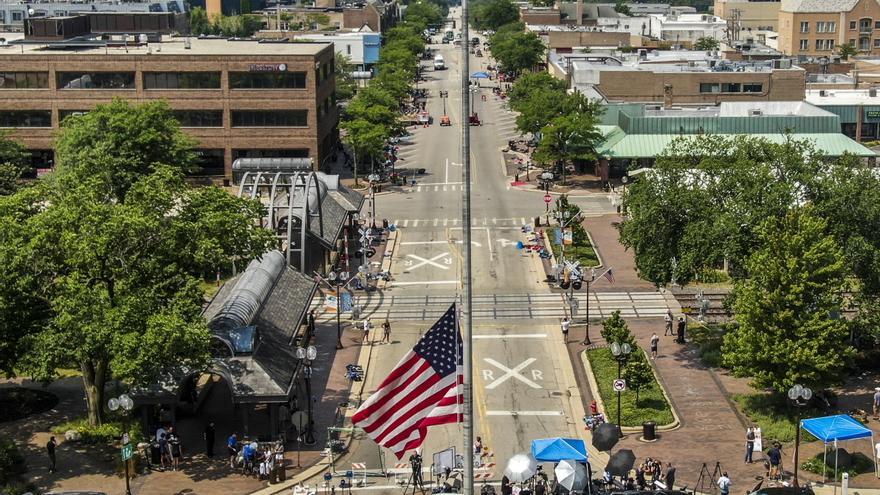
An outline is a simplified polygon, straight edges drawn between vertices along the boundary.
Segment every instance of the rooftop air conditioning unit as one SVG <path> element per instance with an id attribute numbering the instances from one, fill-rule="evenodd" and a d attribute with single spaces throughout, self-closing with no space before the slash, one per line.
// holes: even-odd
<path id="1" fill-rule="evenodd" d="M 648 104 L 650 105 L 646 105 L 645 109 L 651 111 L 659 111 L 663 109 L 662 105 L 656 104 Z"/>
<path id="2" fill-rule="evenodd" d="M 750 109 L 748 112 L 749 116 L 761 116 L 762 114 L 762 110 L 758 109 Z"/>
<path id="3" fill-rule="evenodd" d="M 875 88 L 870 88 L 868 93 L 869 95 L 869 97 L 876 97 L 877 95 L 877 89 Z"/>
<path id="4" fill-rule="evenodd" d="M 819 92 L 819 96 L 822 97 L 826 97 L 827 95 L 827 91 L 825 90 L 820 90 Z"/>

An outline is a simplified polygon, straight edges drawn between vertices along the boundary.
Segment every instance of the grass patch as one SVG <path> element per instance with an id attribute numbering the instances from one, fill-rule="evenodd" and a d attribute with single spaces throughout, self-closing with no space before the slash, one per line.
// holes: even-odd
<path id="1" fill-rule="evenodd" d="M 786 397 L 763 393 L 755 393 L 753 394 L 733 394 L 732 398 L 738 405 L 741 410 L 751 421 L 762 429 L 763 444 L 769 446 L 774 439 L 783 442 L 795 441 L 797 413 L 794 407 L 788 402 Z M 822 415 L 827 411 L 808 405 L 801 409 L 802 417 L 807 418 L 813 416 Z M 816 441 L 815 437 L 803 430 L 800 441 Z"/>
<path id="2" fill-rule="evenodd" d="M 123 431 L 123 422 L 119 419 L 112 419 L 97 427 L 93 427 L 88 424 L 88 419 L 83 417 L 62 423 L 53 427 L 51 431 L 55 434 L 63 437 L 66 432 L 72 430 L 79 432 L 81 436 L 80 442 L 88 444 L 110 443 L 121 438 Z M 145 438 L 136 421 L 129 421 L 129 435 L 132 442 L 136 444 L 144 440 Z"/>
<path id="3" fill-rule="evenodd" d="M 48 392 L 21 387 L 9 387 L 7 388 L 0 388 L 0 422 L 12 421 L 24 418 L 34 414 L 38 414 L 54 408 L 58 402 L 58 396 Z"/>
<path id="4" fill-rule="evenodd" d="M 848 473 L 850 477 L 865 473 L 874 473 L 874 464 L 872 460 L 864 454 L 859 452 L 855 453 L 850 453 L 851 459 L 851 464 L 848 468 L 838 467 L 837 481 L 841 481 L 844 472 Z M 823 453 L 820 452 L 801 464 L 801 468 L 809 472 L 816 474 L 823 474 Z M 825 474 L 830 480 L 834 475 L 834 453 L 833 449 L 829 449 L 825 465 Z"/>
<path id="5" fill-rule="evenodd" d="M 636 405 L 636 395 L 634 391 L 628 389 L 621 394 L 621 420 L 622 426 L 641 426 L 644 421 L 654 421 L 659 425 L 671 424 L 674 419 L 669 405 L 658 384 L 655 379 L 652 384 L 639 392 L 639 401 Z M 608 347 L 590 350 L 586 352 L 605 407 L 606 420 L 610 422 L 617 422 L 617 394 L 612 387 L 613 380 L 617 378 L 617 363 Z"/>
<path id="6" fill-rule="evenodd" d="M 713 325 L 695 324 L 689 327 L 689 336 L 692 343 L 696 345 L 701 359 L 705 365 L 712 367 L 722 367 L 721 358 L 723 339 L 724 335 L 730 328 L 725 325 Z"/>
<path id="7" fill-rule="evenodd" d="M 588 242 L 585 244 L 566 246 L 564 252 L 566 259 L 574 259 L 580 262 L 580 265 L 586 267 L 593 267 L 599 264 L 598 257 L 592 245 Z M 549 229 L 547 233 L 549 238 L 551 247 L 554 255 L 558 261 L 562 253 L 561 246 L 555 243 L 555 236 L 554 229 Z"/>

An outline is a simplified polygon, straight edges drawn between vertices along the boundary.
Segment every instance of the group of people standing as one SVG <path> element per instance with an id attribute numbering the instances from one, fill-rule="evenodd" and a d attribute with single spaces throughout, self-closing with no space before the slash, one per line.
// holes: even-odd
<path id="1" fill-rule="evenodd" d="M 171 425 L 167 430 L 161 425 L 156 429 L 154 445 L 158 445 L 160 463 L 162 472 L 167 469 L 174 471 L 180 470 L 180 461 L 182 457 L 182 447 L 181 440 L 175 428 Z"/>
<path id="2" fill-rule="evenodd" d="M 646 490 L 663 489 L 672 490 L 674 486 L 676 474 L 676 468 L 669 461 L 664 474 L 661 461 L 648 457 L 627 476 L 622 480 L 624 489 L 628 491 L 635 490 Z M 609 486 L 612 482 L 612 476 L 606 470 L 603 477 L 604 482 Z"/>

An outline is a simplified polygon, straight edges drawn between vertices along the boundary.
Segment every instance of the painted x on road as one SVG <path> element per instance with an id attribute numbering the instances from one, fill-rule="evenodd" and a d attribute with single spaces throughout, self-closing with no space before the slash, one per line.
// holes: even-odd
<path id="1" fill-rule="evenodd" d="M 450 266 L 445 266 L 435 261 L 439 259 L 449 255 L 448 251 L 429 259 L 423 258 L 417 255 L 411 254 L 407 254 L 407 257 L 414 259 L 419 261 L 419 263 L 407 267 L 407 270 L 413 270 L 429 264 L 444 270 L 448 270 Z M 410 265 L 411 261 L 409 261 L 405 264 Z"/>
<path id="2" fill-rule="evenodd" d="M 537 389 L 542 387 L 533 381 L 520 374 L 520 372 L 536 361 L 536 358 L 530 358 L 515 367 L 511 369 L 500 363 L 490 358 L 484 358 L 484 361 L 500 369 L 504 374 L 487 385 L 485 389 L 493 389 L 500 385 L 511 378 L 515 378 L 532 387 Z M 484 377 L 493 376 L 490 374 L 484 373 Z"/>

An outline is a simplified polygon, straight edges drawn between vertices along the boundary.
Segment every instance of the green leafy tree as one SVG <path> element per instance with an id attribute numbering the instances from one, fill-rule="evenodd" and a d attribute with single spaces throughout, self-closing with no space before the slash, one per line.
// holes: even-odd
<path id="1" fill-rule="evenodd" d="M 858 55 L 858 50 L 853 43 L 847 43 L 845 44 L 837 45 L 837 51 L 842 60 L 847 61 L 849 57 Z"/>
<path id="2" fill-rule="evenodd" d="M 405 19 L 409 22 L 421 24 L 426 26 L 439 25 L 443 22 L 444 15 L 438 4 L 425 0 L 419 0 L 409 3 L 405 12 Z"/>
<path id="3" fill-rule="evenodd" d="M 193 7 L 190 12 L 190 30 L 193 35 L 203 35 L 212 34 L 212 28 L 205 8 L 201 7 Z"/>
<path id="4" fill-rule="evenodd" d="M 567 86 L 564 80 L 557 79 L 546 72 L 525 73 L 515 81 L 508 95 L 508 99 L 511 110 L 520 111 L 520 104 L 527 104 L 532 97 L 541 93 L 550 93 L 563 94 L 567 91 Z"/>
<path id="5" fill-rule="evenodd" d="M 650 388 L 654 381 L 653 371 L 649 363 L 644 359 L 631 359 L 624 368 L 623 373 L 623 378 L 625 379 L 627 387 L 635 392 L 636 396 L 636 405 L 639 405 L 639 397 L 640 391 Z"/>
<path id="6" fill-rule="evenodd" d="M 634 351 L 638 349 L 634 337 L 628 327 L 628 325 L 621 315 L 619 310 L 615 310 L 611 316 L 602 321 L 602 329 L 600 333 L 603 338 L 609 345 L 612 343 L 628 343 Z"/>
<path id="7" fill-rule="evenodd" d="M 22 250 L 0 249 L 1 262 L 12 269 L 1 274 L 0 286 L 13 285 L 14 300 L 23 300 L 32 306 L 21 320 L 37 330 L 19 340 L 19 367 L 38 379 L 52 379 L 57 368 L 76 366 L 82 371 L 89 423 L 102 424 L 105 386 L 112 379 L 132 385 L 152 384 L 166 370 L 176 366 L 198 371 L 208 360 L 209 333 L 201 312 L 204 297 L 199 283 L 203 276 L 234 260 L 255 258 L 275 244 L 274 235 L 257 224 L 264 208 L 258 202 L 236 198 L 215 187 L 191 189 L 183 179 L 192 159 L 191 142 L 178 128 L 166 104 L 157 101 L 138 106 L 115 100 L 75 119 L 66 120 L 56 146 L 57 174 L 4 200 L 0 208 L 0 238 Z"/>
<path id="8" fill-rule="evenodd" d="M 492 45 L 492 54 L 504 70 L 517 73 L 530 69 L 543 62 L 546 48 L 537 34 L 530 32 L 522 32 L 511 35 Z"/>
<path id="9" fill-rule="evenodd" d="M 354 160 L 354 172 L 355 186 L 359 185 L 358 164 L 359 157 L 369 157 L 371 159 L 380 153 L 384 144 L 389 136 L 385 129 L 381 128 L 366 120 L 362 119 L 354 120 L 343 122 L 341 126 L 346 132 L 343 140 L 352 148 Z"/>
<path id="10" fill-rule="evenodd" d="M 10 138 L 8 132 L 0 132 L 0 196 L 12 194 L 20 188 L 22 184 L 21 180 L 23 175 L 30 170 L 30 166 L 28 162 L 29 155 L 26 148 L 18 142 Z"/>
<path id="11" fill-rule="evenodd" d="M 832 236 L 826 234 L 826 221 L 815 217 L 809 207 L 793 209 L 782 218 L 768 218 L 757 230 L 762 245 L 747 260 L 750 278 L 737 284 L 733 306 L 739 327 L 724 337 L 722 361 L 740 376 L 750 376 L 757 387 L 768 387 L 780 394 L 799 382 L 819 389 L 838 383 L 854 353 L 847 339 L 849 333 L 846 321 L 831 316 L 840 312 L 842 303 L 840 293 L 844 285 L 845 272 L 842 252 Z"/>
<path id="12" fill-rule="evenodd" d="M 357 84 L 352 74 L 355 69 L 349 57 L 338 51 L 335 56 L 335 62 L 334 69 L 336 85 L 336 99 L 344 101 L 349 100 L 354 96 L 357 89 Z"/>
<path id="13" fill-rule="evenodd" d="M 716 50 L 720 47 L 720 43 L 717 39 L 710 37 L 700 37 L 694 45 L 695 50 L 707 51 Z"/>
<path id="14" fill-rule="evenodd" d="M 628 16 L 632 16 L 632 12 L 628 5 L 623 0 L 618 0 L 614 6 L 614 11 L 622 15 Z"/>
<path id="15" fill-rule="evenodd" d="M 496 30 L 503 25 L 518 21 L 520 17 L 518 7 L 510 0 L 484 0 L 475 3 L 471 11 L 471 24 L 478 29 L 485 29 Z"/>

